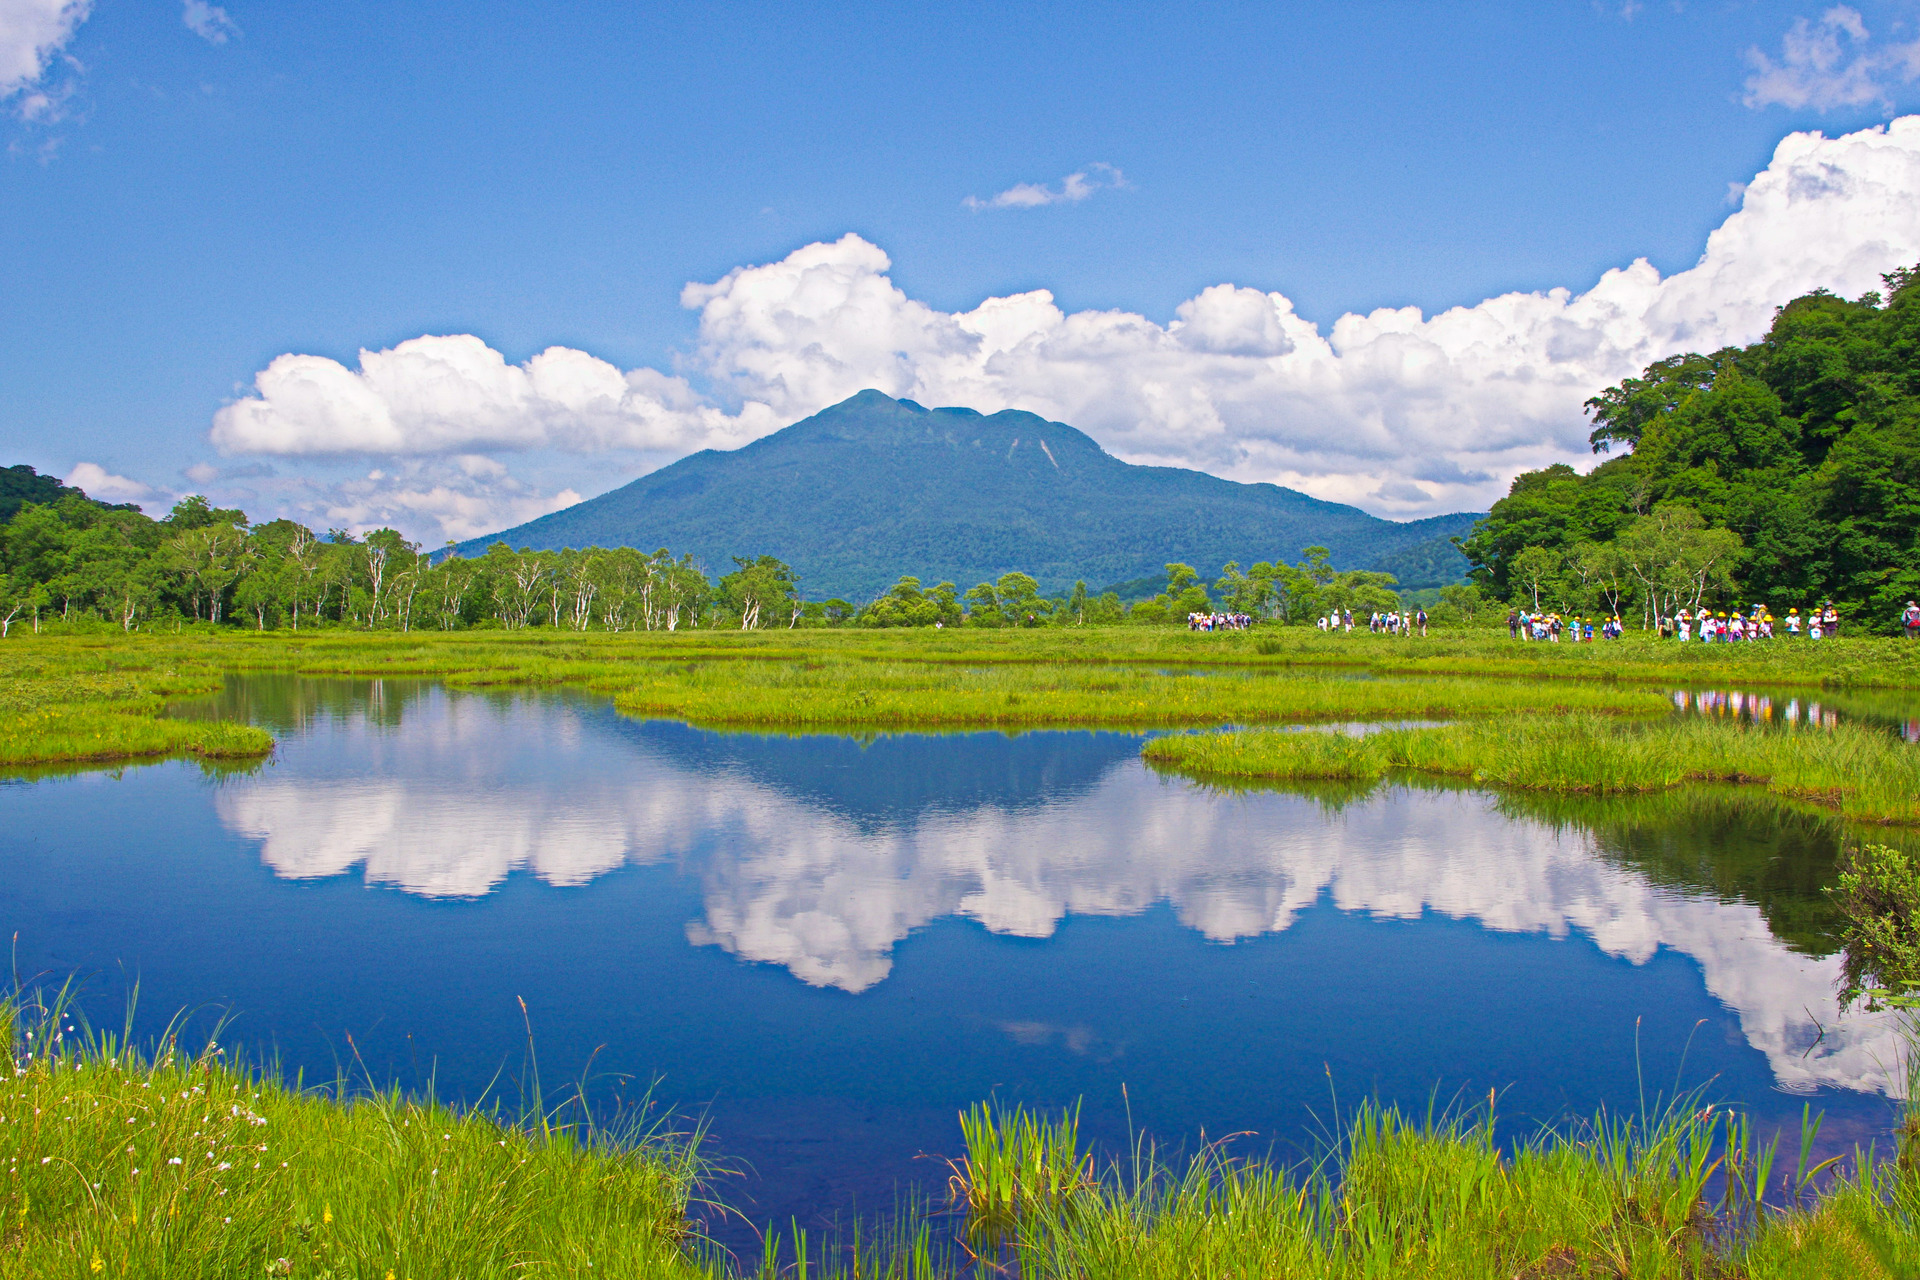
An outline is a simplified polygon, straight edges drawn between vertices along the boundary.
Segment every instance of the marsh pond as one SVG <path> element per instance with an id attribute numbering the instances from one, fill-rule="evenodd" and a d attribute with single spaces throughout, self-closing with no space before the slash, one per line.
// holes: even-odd
<path id="1" fill-rule="evenodd" d="M 1112 1152 L 1141 1132 L 1176 1150 L 1230 1136 L 1237 1152 L 1291 1159 L 1369 1093 L 1419 1110 L 1496 1090 L 1511 1132 L 1692 1087 L 1772 1124 L 1796 1125 L 1805 1103 L 1826 1114 L 1823 1144 L 1838 1149 L 1888 1132 L 1896 1037 L 1882 1016 L 1838 1013 L 1836 923 L 1821 893 L 1843 834 L 1835 821 L 1731 788 L 1604 802 L 1428 786 L 1234 791 L 1149 771 L 1133 733 L 764 736 L 632 720 L 587 694 L 458 692 L 433 684 L 248 677 L 186 713 L 240 716 L 273 730 L 281 745 L 269 762 L 219 773 L 185 761 L 44 775 L 0 784 L 0 903 L 18 976 L 88 974 L 85 1003 L 94 1020 L 118 1024 L 135 978 L 143 1035 L 188 1009 L 191 1027 L 228 1015 L 222 1042 L 315 1080 L 370 1080 L 521 1107 L 537 1074 L 548 1098 L 580 1083 L 607 1108 L 642 1097 L 707 1127 L 706 1151 L 727 1170 L 710 1191 L 742 1215 L 711 1228 L 888 1211 L 906 1194 L 937 1195 L 959 1144 L 955 1112 L 982 1098 L 1082 1108 L 1082 1130 Z"/>

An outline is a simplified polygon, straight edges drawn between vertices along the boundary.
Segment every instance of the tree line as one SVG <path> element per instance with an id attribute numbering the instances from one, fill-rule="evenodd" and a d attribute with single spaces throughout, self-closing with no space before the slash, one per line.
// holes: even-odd
<path id="1" fill-rule="evenodd" d="M 621 547 L 535 551 L 496 543 L 479 558 L 426 550 L 391 529 L 319 534 L 290 519 L 253 524 L 244 513 L 189 496 L 158 520 L 133 507 L 108 505 L 18 466 L 1 474 L 0 581 L 0 636 L 15 626 L 88 620 L 130 630 L 194 623 L 260 630 L 330 628 L 643 630 L 935 626 L 1000 627 L 1184 623 L 1189 613 L 1231 611 L 1278 623 L 1302 621 L 1339 608 L 1368 612 L 1400 607 L 1393 577 L 1384 573 L 1335 570 L 1324 547 L 1307 547 L 1300 562 L 1227 563 L 1212 584 L 1186 564 L 1168 564 L 1166 590 L 1130 605 L 1110 591 L 1094 595 L 1083 580 L 1066 593 L 1046 595 L 1035 577 L 1016 570 L 962 592 L 950 581 L 928 586 L 908 575 L 873 601 L 807 600 L 795 569 L 771 555 L 734 558 L 732 570 L 713 578 L 691 556 Z M 1470 613 L 1478 592 L 1457 588 L 1460 604 Z"/>
<path id="2" fill-rule="evenodd" d="M 1852 301 L 1818 290 L 1781 306 L 1766 336 L 1750 346 L 1670 356 L 1588 401 L 1593 452 L 1613 455 L 1584 475 L 1563 464 L 1523 474 L 1461 545 L 1476 583 L 1496 599 L 1537 609 L 1636 615 L 1647 624 L 1685 609 L 1765 606 L 1778 613 L 1832 601 L 1864 630 L 1893 631 L 1905 602 L 1920 596 L 1920 266 L 1884 276 L 1885 289 Z"/>

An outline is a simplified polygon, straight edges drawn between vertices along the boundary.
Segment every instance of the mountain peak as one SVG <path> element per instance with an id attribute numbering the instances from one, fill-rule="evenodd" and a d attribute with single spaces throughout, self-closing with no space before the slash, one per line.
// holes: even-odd
<path id="1" fill-rule="evenodd" d="M 691 552 L 710 569 L 723 568 L 734 555 L 773 554 L 794 566 L 809 597 L 872 598 L 904 573 L 966 587 L 1016 569 L 1033 574 L 1047 589 L 1063 589 L 1079 578 L 1096 587 L 1159 573 L 1170 560 L 1192 564 L 1210 579 L 1226 561 L 1295 560 L 1305 545 L 1326 545 L 1340 567 L 1357 567 L 1438 536 L 1464 532 L 1477 516 L 1461 515 L 1401 524 L 1273 485 L 1236 483 L 1193 470 L 1124 464 L 1076 428 L 1012 408 L 988 415 L 961 405 L 932 409 L 870 388 L 736 451 L 702 451 L 606 494 L 460 548 L 475 555 L 497 540 L 516 547 L 619 546 Z"/>

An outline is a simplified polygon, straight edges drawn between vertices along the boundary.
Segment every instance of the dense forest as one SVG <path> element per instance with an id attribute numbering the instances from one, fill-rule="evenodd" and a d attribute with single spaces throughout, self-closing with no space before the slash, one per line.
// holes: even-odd
<path id="1" fill-rule="evenodd" d="M 1884 290 L 1851 301 L 1818 291 L 1781 306 L 1767 335 L 1751 346 L 1672 356 L 1588 401 L 1595 453 L 1621 451 L 1583 475 L 1562 464 L 1522 475 L 1462 544 L 1476 582 L 1499 600 L 1578 613 L 1602 611 L 1650 620 L 1685 609 L 1765 608 L 1776 614 L 1833 600 L 1845 618 L 1866 631 L 1892 632 L 1905 602 L 1920 596 L 1920 267 L 1887 275 Z"/>
<path id="2" fill-rule="evenodd" d="M 156 521 L 135 507 L 105 505 L 24 466 L 0 471 L 0 475 L 0 637 L 19 625 L 143 629 L 193 624 L 264 630 L 339 627 L 401 630 L 542 627 L 622 631 L 720 627 L 1183 624 L 1188 613 L 1224 609 L 1276 621 L 1296 620 L 1342 606 L 1361 613 L 1398 607 L 1394 578 L 1381 572 L 1334 570 L 1325 547 L 1307 547 L 1302 563 L 1227 564 L 1211 586 L 1188 564 L 1168 564 L 1164 591 L 1129 606 L 1111 591 L 1095 595 L 1080 581 L 1069 594 L 1045 597 L 1033 575 L 1012 571 L 962 592 L 950 581 L 927 587 L 910 575 L 870 601 L 806 600 L 794 569 L 772 556 L 733 557 L 731 571 L 712 579 L 692 555 L 618 547 L 539 551 L 496 543 L 478 556 L 428 552 L 387 528 L 358 537 L 337 529 L 322 537 L 289 519 L 252 524 L 244 513 L 189 496 Z M 1472 588 L 1449 588 L 1470 608 Z"/>

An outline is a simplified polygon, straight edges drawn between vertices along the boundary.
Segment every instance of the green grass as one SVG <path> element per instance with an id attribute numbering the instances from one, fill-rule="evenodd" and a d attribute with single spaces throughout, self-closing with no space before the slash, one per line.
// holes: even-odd
<path id="1" fill-rule="evenodd" d="M 1910 1275 L 1920 1262 L 1920 1167 L 1858 1158 L 1846 1172 L 1811 1165 L 1805 1140 L 1794 1157 L 1756 1139 L 1745 1120 L 1686 1099 L 1646 1117 L 1605 1114 L 1505 1150 L 1495 1141 L 1491 1105 L 1470 1114 L 1415 1121 L 1390 1108 L 1361 1106 L 1335 1144 L 1306 1170 L 1284 1171 L 1265 1161 L 1237 1161 L 1215 1146 L 1179 1168 L 1158 1164 L 1149 1150 L 1057 1201 L 1036 1201 L 1009 1233 L 1007 1251 L 1026 1280 L 1276 1275 L 1301 1280 L 1346 1280 L 1359 1277 L 1675 1277 L 1857 1277 L 1861 1280 Z"/>
<path id="2" fill-rule="evenodd" d="M 1072 1121 L 981 1105 L 963 1114 L 952 1188 L 970 1249 L 1030 1280 L 1247 1275 L 1354 1280 L 1370 1277 L 1854 1277 L 1908 1276 L 1920 1262 L 1920 1122 L 1910 1111 L 1897 1152 L 1858 1152 L 1848 1167 L 1809 1167 L 1814 1126 L 1783 1153 L 1754 1135 L 1744 1118 L 1706 1107 L 1693 1094 L 1646 1116 L 1604 1114 L 1507 1148 L 1495 1141 L 1492 1107 L 1422 1120 L 1363 1104 L 1316 1159 L 1299 1168 L 1232 1159 L 1217 1144 L 1176 1168 L 1141 1143 L 1126 1166 L 1097 1170 Z M 693 1141 L 657 1129 L 616 1140 L 539 1120 L 525 1126 L 392 1094 L 306 1091 L 230 1065 L 216 1048 L 190 1056 L 168 1037 L 147 1054 L 78 1025 L 58 1000 L 22 1019 L 16 1003 L 0 1004 L 0 1035 L 11 1047 L 0 1089 L 0 1277 L 161 1280 L 184 1276 L 441 1277 L 726 1277 L 739 1271 L 690 1235 L 687 1213 L 703 1172 Z M 918 1277 L 995 1273 L 956 1265 L 923 1220 L 836 1250 L 817 1268 L 782 1261 L 818 1252 L 802 1230 L 771 1242 L 760 1276 Z"/>
<path id="3" fill-rule="evenodd" d="M 207 693 L 220 688 L 219 676 L 206 671 L 183 675 L 174 671 L 119 672 L 49 664 L 51 669 L 36 669 L 0 678 L 0 766 L 23 766 L 60 762 L 101 761 L 186 754 L 212 759 L 254 758 L 272 751 L 272 736 L 259 728 L 239 724 L 162 719 L 160 713 L 170 700 Z"/>
<path id="4" fill-rule="evenodd" d="M 1331 779 L 1372 782 L 1398 769 L 1499 787 L 1602 795 L 1666 790 L 1691 782 L 1716 781 L 1758 786 L 1776 795 L 1826 806 L 1857 823 L 1920 825 L 1920 751 L 1881 731 L 1844 723 L 1830 730 L 1782 731 L 1719 721 L 1677 718 L 1637 723 L 1588 715 L 1522 716 L 1421 729 L 1386 730 L 1363 736 L 1260 731 L 1172 736 L 1151 741 L 1142 753 L 1152 766 L 1198 777 L 1237 782 Z"/>
<path id="5" fill-rule="evenodd" d="M 632 672 L 609 690 L 619 711 L 638 717 L 677 719 L 704 726 L 811 729 L 886 729 L 1200 726 L 1233 723 L 1287 723 L 1589 712 L 1655 716 L 1670 705 L 1655 691 L 1629 687 L 1437 677 L 1353 680 L 1320 673 L 1227 670 L 1201 675 L 1117 666 L 1063 663 L 952 667 L 921 663 L 768 661 L 748 664 L 698 664 Z"/>
<path id="6" fill-rule="evenodd" d="M 167 701 L 217 688 L 224 673 L 287 672 L 313 676 L 438 678 L 455 687 L 572 686 L 607 694 L 627 714 L 711 725 L 793 730 L 1188 726 L 1368 719 L 1429 719 L 1586 711 L 1648 716 L 1665 709 L 1632 646 L 1514 646 L 1482 639 L 1458 640 L 1491 675 L 1417 670 L 1424 643 L 1367 636 L 1329 637 L 1296 629 L 1265 638 L 1107 627 L 1082 631 L 651 633 L 217 633 L 84 637 L 16 637 L 0 647 L 0 767 L 197 752 L 208 757 L 262 754 L 271 747 L 265 733 L 203 720 L 171 722 L 158 716 Z M 1621 658 L 1599 674 L 1586 659 L 1561 664 L 1568 679 L 1536 679 L 1540 651 L 1576 651 Z M 1908 652 L 1896 644 L 1862 641 L 1859 648 L 1895 675 Z"/>
<path id="7" fill-rule="evenodd" d="M 188 1056 L 169 1040 L 148 1055 L 74 1025 L 57 1006 L 18 1028 L 13 1005 L 0 1006 L 0 1033 L 13 1049 L 11 1078 L 0 1080 L 0 1271 L 5 1280 L 297 1276 L 425 1278 L 554 1275 L 676 1278 L 712 1274 L 685 1248 L 685 1212 L 699 1166 L 691 1144 L 658 1137 L 616 1146 L 587 1139 L 571 1128 L 523 1128 L 386 1093 L 340 1101 L 227 1066 L 217 1051 Z"/>

